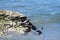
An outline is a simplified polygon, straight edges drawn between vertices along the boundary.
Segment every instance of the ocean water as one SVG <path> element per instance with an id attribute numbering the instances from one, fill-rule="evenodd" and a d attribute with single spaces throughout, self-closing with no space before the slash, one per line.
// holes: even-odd
<path id="1" fill-rule="evenodd" d="M 26 35 L 15 34 L 14 32 L 10 32 L 9 31 L 8 36 L 4 37 L 0 37 L 0 40 L 60 40 L 60 0 L 0 0 L 0 10 L 7 10 L 16 11 L 21 13 L 25 15 L 30 19 L 31 19 L 31 21 L 37 28 L 43 32 L 43 34 L 41 35 L 37 35 L 37 34 L 33 32 L 29 32 L 31 33 Z M 43 27 L 43 30 L 41 30 L 41 27 Z"/>

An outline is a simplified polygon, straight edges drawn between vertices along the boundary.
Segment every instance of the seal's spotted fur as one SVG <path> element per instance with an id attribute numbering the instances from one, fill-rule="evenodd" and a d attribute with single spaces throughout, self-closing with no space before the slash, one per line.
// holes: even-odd
<path id="1" fill-rule="evenodd" d="M 37 29 L 30 21 L 26 16 L 20 13 L 16 12 L 9 11 L 5 10 L 0 10 L 0 35 L 7 33 L 10 28 L 15 31 L 18 32 L 20 32 L 21 34 L 22 30 L 24 34 L 25 33 L 32 31 L 30 30 L 34 30 L 40 34 L 41 34 L 41 31 L 39 30 L 35 30 Z M 3 20 L 3 21 L 2 22 L 2 20 Z M 3 24 L 3 25 L 2 26 L 2 24 Z"/>

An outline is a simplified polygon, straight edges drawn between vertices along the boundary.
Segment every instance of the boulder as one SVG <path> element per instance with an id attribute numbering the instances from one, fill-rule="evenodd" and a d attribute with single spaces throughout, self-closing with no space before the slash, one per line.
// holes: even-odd
<path id="1" fill-rule="evenodd" d="M 27 33 L 31 31 L 31 29 L 34 30 L 38 29 L 30 22 L 30 21 L 26 16 L 21 13 L 12 11 L 4 10 L 0 10 L 0 35 L 2 35 L 7 34 L 8 30 L 14 30 L 16 32 L 21 33 L 21 31 L 23 35 L 23 33 Z M 40 30 L 40 33 L 39 34 L 42 32 Z M 35 31 L 38 32 L 39 32 L 39 31 Z"/>

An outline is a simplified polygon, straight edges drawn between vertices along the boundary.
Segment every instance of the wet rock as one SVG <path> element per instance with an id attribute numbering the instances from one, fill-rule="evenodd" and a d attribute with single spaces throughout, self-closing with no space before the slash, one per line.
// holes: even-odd
<path id="1" fill-rule="evenodd" d="M 9 29 L 12 30 L 14 30 L 16 32 L 22 33 L 20 32 L 25 33 L 30 32 L 32 30 L 36 30 L 37 29 L 30 21 L 26 16 L 18 12 L 11 11 L 5 10 L 0 10 L 0 35 L 5 34 L 7 33 Z M 37 32 L 38 32 L 38 31 L 37 30 Z M 39 33 L 40 35 L 40 32 Z"/>

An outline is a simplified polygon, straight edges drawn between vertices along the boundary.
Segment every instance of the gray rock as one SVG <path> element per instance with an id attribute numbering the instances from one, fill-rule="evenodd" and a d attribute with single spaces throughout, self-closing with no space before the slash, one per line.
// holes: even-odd
<path id="1" fill-rule="evenodd" d="M 24 15 L 18 12 L 11 11 L 5 10 L 0 10 L 0 35 L 5 34 L 9 31 L 7 30 L 14 30 L 16 32 L 20 33 L 24 34 L 22 33 L 27 33 L 31 31 L 31 29 L 34 30 L 36 30 L 36 27 L 33 25 L 32 24 L 28 18 Z M 39 32 L 39 34 L 40 34 L 40 33 Z"/>

